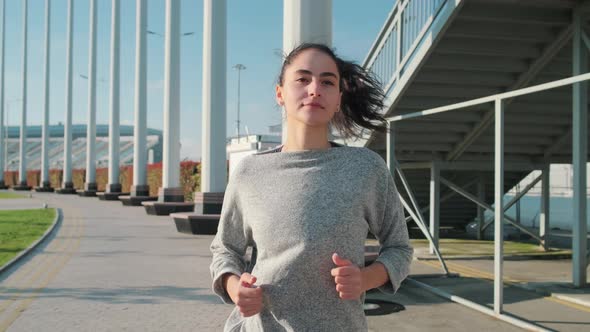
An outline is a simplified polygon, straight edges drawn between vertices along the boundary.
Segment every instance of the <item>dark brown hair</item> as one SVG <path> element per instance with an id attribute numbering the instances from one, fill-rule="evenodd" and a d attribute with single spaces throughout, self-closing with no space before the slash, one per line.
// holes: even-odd
<path id="1" fill-rule="evenodd" d="M 282 87 L 284 80 L 285 70 L 299 54 L 308 49 L 314 49 L 324 53 L 332 58 L 336 64 L 340 78 L 339 84 L 342 95 L 340 107 L 340 111 L 335 114 L 332 120 L 332 124 L 340 133 L 345 138 L 360 137 L 360 129 L 364 128 L 381 132 L 386 132 L 387 128 L 387 122 L 380 112 L 384 106 L 383 101 L 385 97 L 384 93 L 377 79 L 369 72 L 354 62 L 344 60 L 335 55 L 334 51 L 329 47 L 323 44 L 311 43 L 303 43 L 291 51 L 284 59 L 278 80 L 278 84 Z"/>

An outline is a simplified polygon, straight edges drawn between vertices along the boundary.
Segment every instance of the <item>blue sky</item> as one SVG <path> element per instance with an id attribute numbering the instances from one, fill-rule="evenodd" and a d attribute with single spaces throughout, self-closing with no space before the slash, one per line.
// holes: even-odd
<path id="1" fill-rule="evenodd" d="M 282 48 L 282 0 L 227 0 L 228 11 L 227 42 L 228 57 L 227 86 L 227 136 L 236 134 L 237 72 L 230 67 L 240 62 L 248 68 L 242 73 L 240 117 L 242 124 L 240 132 L 247 126 L 250 133 L 265 134 L 268 126 L 281 122 L 280 111 L 274 100 L 274 86 L 281 62 L 274 50 Z M 181 32 L 195 32 L 181 40 L 181 158 L 200 159 L 201 123 L 202 38 L 202 0 L 181 0 Z M 389 0 L 360 1 L 356 0 L 333 0 L 333 46 L 339 55 L 346 59 L 362 62 L 383 24 L 395 1 Z M 10 125 L 20 125 L 22 89 L 22 1 L 6 0 L 6 28 L 5 115 Z M 44 33 L 44 0 L 29 0 L 28 23 L 28 54 L 27 121 L 29 125 L 42 124 Z M 67 0 L 51 0 L 50 107 L 50 124 L 64 122 L 65 94 L 65 61 Z M 79 76 L 88 74 L 89 0 L 75 0 L 73 68 L 73 123 L 86 123 L 88 106 L 88 81 Z M 135 37 L 135 0 L 121 0 L 121 124 L 133 124 L 133 116 Z M 110 28 L 111 0 L 97 0 L 98 15 L 97 32 L 97 123 L 108 124 Z M 162 37 L 148 35 L 148 127 L 162 129 L 164 41 Z M 165 0 L 148 0 L 148 29 L 164 34 Z"/>

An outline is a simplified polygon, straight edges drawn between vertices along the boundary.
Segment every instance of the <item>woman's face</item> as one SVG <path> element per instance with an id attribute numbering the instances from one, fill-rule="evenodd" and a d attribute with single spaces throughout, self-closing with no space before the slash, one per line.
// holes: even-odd
<path id="1" fill-rule="evenodd" d="M 313 127 L 326 127 L 339 108 L 341 97 L 338 69 L 335 62 L 329 55 L 314 49 L 308 49 L 300 53 L 285 69 L 282 86 L 276 86 L 276 99 L 279 104 L 285 107 L 288 122 L 295 121 Z"/>

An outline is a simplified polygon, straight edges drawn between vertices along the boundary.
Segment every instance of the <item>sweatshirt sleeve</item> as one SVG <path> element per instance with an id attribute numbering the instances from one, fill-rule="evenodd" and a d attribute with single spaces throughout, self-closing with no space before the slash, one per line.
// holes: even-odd
<path id="1" fill-rule="evenodd" d="M 407 227 L 404 216 L 403 209 L 394 180 L 389 170 L 381 159 L 381 179 L 377 179 L 382 185 L 377 186 L 377 196 L 374 201 L 376 204 L 373 216 L 369 221 L 369 229 L 379 241 L 381 248 L 376 262 L 382 263 L 385 267 L 388 273 L 389 281 L 377 289 L 387 294 L 395 294 L 402 282 L 408 276 L 410 266 L 413 256 L 413 249 L 410 244 Z"/>
<path id="2" fill-rule="evenodd" d="M 222 276 L 226 273 L 230 273 L 240 276 L 245 270 L 246 263 L 244 257 L 247 248 L 251 241 L 251 232 L 244 222 L 239 202 L 237 180 L 239 168 L 234 171 L 234 177 L 230 178 L 225 192 L 220 219 L 216 236 L 210 246 L 210 250 L 212 254 L 212 262 L 210 266 L 210 271 L 213 282 L 212 289 L 221 298 L 224 303 L 231 304 L 233 303 L 223 286 L 222 281 Z"/>

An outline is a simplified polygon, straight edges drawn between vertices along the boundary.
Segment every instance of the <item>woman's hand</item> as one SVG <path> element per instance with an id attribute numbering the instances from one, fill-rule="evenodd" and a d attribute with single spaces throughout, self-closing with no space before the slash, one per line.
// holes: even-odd
<path id="1" fill-rule="evenodd" d="M 228 276 L 226 289 L 230 297 L 239 309 L 239 311 L 243 317 L 249 317 L 257 314 L 262 310 L 263 294 L 263 289 L 254 285 L 256 281 L 256 278 L 248 273 L 243 273 L 239 278 L 235 275 Z"/>
<path id="2" fill-rule="evenodd" d="M 332 259 L 334 263 L 337 267 L 331 270 L 331 275 L 335 278 L 336 289 L 341 299 L 350 300 L 354 300 L 359 299 L 363 292 L 364 292 L 362 284 L 362 276 L 360 268 L 354 264 L 349 260 L 341 258 L 338 254 L 334 253 Z"/>

